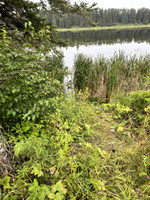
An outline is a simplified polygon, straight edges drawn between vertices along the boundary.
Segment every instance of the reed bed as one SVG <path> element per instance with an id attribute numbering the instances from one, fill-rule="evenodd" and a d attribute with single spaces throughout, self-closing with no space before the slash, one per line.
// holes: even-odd
<path id="1" fill-rule="evenodd" d="M 93 99 L 96 99 L 100 101 L 109 102 L 114 94 L 118 94 L 123 92 L 128 93 L 132 91 L 148 89 L 149 85 L 147 82 L 147 77 L 150 72 L 150 55 L 142 56 L 138 58 L 136 56 L 127 56 L 121 51 L 118 55 L 116 54 L 112 57 L 108 59 L 103 57 L 99 57 L 93 60 L 92 58 L 82 54 L 78 54 L 75 59 L 74 65 L 75 71 L 74 79 L 75 87 L 77 91 L 84 91 L 87 87 L 91 95 L 89 96 Z"/>

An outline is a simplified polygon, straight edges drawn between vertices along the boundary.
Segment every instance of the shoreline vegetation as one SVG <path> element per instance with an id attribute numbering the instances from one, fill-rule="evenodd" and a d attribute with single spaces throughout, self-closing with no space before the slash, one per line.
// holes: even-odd
<path id="1" fill-rule="evenodd" d="M 106 59 L 102 57 L 94 59 L 81 54 L 76 57 L 74 64 L 75 69 L 74 80 L 76 92 L 74 96 L 70 97 L 64 94 L 63 87 L 63 81 L 65 74 L 62 61 L 63 57 L 62 53 L 57 50 L 51 42 L 48 30 L 44 28 L 35 34 L 33 27 L 28 23 L 29 28 L 24 30 L 28 33 L 28 38 L 24 38 L 21 42 L 9 36 L 5 29 L 2 30 L 0 40 L 0 52 L 1 62 L 0 85 L 1 89 L 0 94 L 0 168 L 0 199 L 7 200 L 96 200 L 148 200 L 150 196 L 150 78 L 150 56 L 144 56 L 137 59 L 135 56 L 129 58 L 122 53 L 110 59 Z M 29 49 L 34 49 L 34 51 L 25 51 L 25 48 Z M 47 56 L 51 49 L 52 56 Z"/>
<path id="2" fill-rule="evenodd" d="M 106 30 L 120 30 L 125 29 L 123 30 L 132 29 L 137 29 L 146 28 L 150 28 L 150 24 L 145 25 L 143 24 L 138 24 L 136 25 L 130 24 L 126 25 L 116 25 L 112 26 L 96 27 L 98 26 L 94 27 L 80 27 L 64 28 L 57 28 L 56 30 L 59 32 L 65 32 L 69 31 L 71 32 L 86 31 L 91 31 Z"/>
<path id="3" fill-rule="evenodd" d="M 75 71 L 74 76 L 74 82 L 76 90 L 85 92 L 87 88 L 90 93 L 90 98 L 99 102 L 104 103 L 116 102 L 119 100 L 118 96 L 122 93 L 127 96 L 130 92 L 142 90 L 146 90 L 149 88 L 149 84 L 147 82 L 147 77 L 150 71 L 150 55 L 148 54 L 144 57 L 135 58 L 137 56 L 125 56 L 123 51 L 119 55 L 115 55 L 109 59 L 102 57 L 98 57 L 94 60 L 90 57 L 82 54 L 78 54 L 75 59 L 74 66 Z"/>

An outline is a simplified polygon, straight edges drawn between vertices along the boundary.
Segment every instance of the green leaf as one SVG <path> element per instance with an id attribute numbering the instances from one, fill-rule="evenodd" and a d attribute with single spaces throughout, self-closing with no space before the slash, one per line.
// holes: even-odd
<path id="1" fill-rule="evenodd" d="M 35 178 L 33 182 L 35 187 L 39 187 L 37 186 L 39 185 L 37 180 Z"/>
<path id="2" fill-rule="evenodd" d="M 32 23 L 31 22 L 30 20 L 28 23 L 28 24 L 30 27 Z"/>
<path id="3" fill-rule="evenodd" d="M 21 127 L 19 123 L 17 123 L 16 126 L 17 129 L 20 129 Z"/>
<path id="4" fill-rule="evenodd" d="M 37 163 L 31 167 L 34 169 L 31 171 L 31 174 L 38 175 L 38 177 L 39 177 L 43 176 L 43 172 L 41 170 L 41 165 L 38 163 Z"/>
<path id="5" fill-rule="evenodd" d="M 5 189 L 9 189 L 10 187 L 10 183 L 9 185 L 10 179 L 10 177 L 8 176 L 6 176 L 2 179 L 0 179 L 0 186 L 1 184 L 4 188 Z"/>
<path id="6" fill-rule="evenodd" d="M 49 193 L 48 196 L 49 199 L 55 199 L 55 194 L 53 193 Z"/>
<path id="7" fill-rule="evenodd" d="M 25 27 L 26 30 L 28 24 L 27 23 L 26 21 L 24 25 Z"/>
<path id="8" fill-rule="evenodd" d="M 124 129 L 123 127 L 118 127 L 117 129 L 117 133 L 121 133 Z"/>
<path id="9" fill-rule="evenodd" d="M 16 91 L 16 89 L 13 89 L 12 91 L 13 95 Z"/>
<path id="10" fill-rule="evenodd" d="M 32 115 L 32 120 L 34 121 L 36 117 L 35 115 Z"/>
<path id="11" fill-rule="evenodd" d="M 141 172 L 140 174 L 139 172 L 139 177 L 147 176 L 147 173 L 143 172 Z"/>
<path id="12" fill-rule="evenodd" d="M 16 112 L 17 111 L 14 111 L 13 110 L 12 114 L 15 118 Z"/>

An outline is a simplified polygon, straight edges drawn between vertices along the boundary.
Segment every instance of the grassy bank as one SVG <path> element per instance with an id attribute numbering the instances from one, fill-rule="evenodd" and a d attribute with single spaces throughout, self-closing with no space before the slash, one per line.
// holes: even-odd
<path id="1" fill-rule="evenodd" d="M 65 28 L 58 28 L 57 31 L 62 32 L 69 31 L 73 32 L 84 31 L 89 31 L 96 30 L 94 31 L 99 30 L 115 30 L 130 29 L 137 29 L 146 28 L 150 28 L 150 24 L 146 25 L 140 25 L 142 24 L 138 25 L 134 25 L 133 24 L 129 25 L 118 25 L 106 27 L 81 27 Z"/>

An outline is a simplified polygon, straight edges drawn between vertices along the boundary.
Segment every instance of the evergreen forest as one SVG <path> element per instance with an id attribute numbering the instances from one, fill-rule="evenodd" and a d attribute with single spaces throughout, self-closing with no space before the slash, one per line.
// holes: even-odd
<path id="1" fill-rule="evenodd" d="M 133 9 L 118 9 L 112 8 L 114 9 L 98 9 L 91 12 L 87 14 L 90 19 L 91 19 L 93 23 L 92 24 L 88 21 L 82 16 L 76 13 L 66 14 L 63 15 L 63 17 L 58 14 L 54 12 L 49 12 L 45 17 L 44 13 L 43 15 L 46 19 L 47 22 L 52 22 L 55 27 L 62 28 L 81 27 L 88 27 L 93 26 L 93 24 L 97 26 L 112 26 L 121 24 L 125 25 L 126 24 L 149 24 L 150 22 L 150 9 L 146 8 L 143 8 L 136 10 L 132 8 Z"/>

